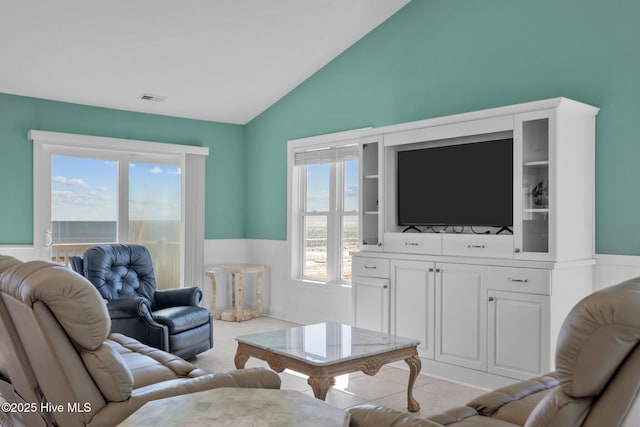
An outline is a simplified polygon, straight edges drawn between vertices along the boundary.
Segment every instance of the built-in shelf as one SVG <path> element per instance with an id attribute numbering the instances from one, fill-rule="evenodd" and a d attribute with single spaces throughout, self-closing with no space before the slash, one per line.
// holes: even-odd
<path id="1" fill-rule="evenodd" d="M 539 208 L 537 209 L 524 209 L 524 212 L 527 213 L 549 213 L 549 209 L 547 208 Z"/>
<path id="2" fill-rule="evenodd" d="M 367 175 L 362 178 L 366 179 L 378 179 L 379 177 L 379 175 L 377 174 L 370 174 L 372 175 Z"/>
<path id="3" fill-rule="evenodd" d="M 379 212 L 377 211 L 365 211 L 364 214 L 367 215 L 378 215 Z"/>

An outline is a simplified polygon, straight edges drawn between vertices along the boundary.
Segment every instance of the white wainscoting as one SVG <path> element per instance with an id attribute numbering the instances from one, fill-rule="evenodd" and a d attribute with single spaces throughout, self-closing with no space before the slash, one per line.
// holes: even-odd
<path id="1" fill-rule="evenodd" d="M 34 259 L 34 249 L 32 245 L 18 245 L 14 246 L 8 245 L 0 245 L 0 254 L 14 257 L 22 261 L 30 261 Z"/>
<path id="2" fill-rule="evenodd" d="M 594 270 L 594 291 L 610 286 L 614 285 L 623 281 L 640 276 L 640 256 L 606 255 L 596 255 L 596 264 Z"/>
<path id="3" fill-rule="evenodd" d="M 329 286 L 291 280 L 289 272 L 287 246 L 286 241 L 262 240 L 249 240 L 242 241 L 246 245 L 244 250 L 239 249 L 239 257 L 244 257 L 244 262 L 260 263 L 270 267 L 265 282 L 264 292 L 265 296 L 265 312 L 272 317 L 307 324 L 330 320 L 351 323 L 351 293 L 349 287 Z M 631 278 L 640 276 L 640 256 L 596 255 L 596 264 L 594 268 L 594 291 L 616 284 Z M 207 241 L 206 247 L 218 247 L 226 256 L 231 252 L 224 249 L 224 241 Z M 223 294 L 218 290 L 218 301 Z M 213 263 L 209 257 L 206 263 Z"/>
<path id="4" fill-rule="evenodd" d="M 294 322 L 308 324 L 330 320 L 351 323 L 351 292 L 350 287 L 309 283 L 292 280 L 289 273 L 287 242 L 278 240 L 240 239 L 236 240 L 205 240 L 205 265 L 225 263 L 257 263 L 269 267 L 263 281 L 263 302 L 266 315 Z M 228 278 L 216 277 L 217 287 L 217 309 L 230 305 L 229 285 Z M 255 305 L 255 282 L 250 278 L 245 283 L 244 290 L 245 302 L 249 305 Z M 208 306 L 211 298 L 210 287 L 205 285 L 203 305 Z"/>
<path id="5" fill-rule="evenodd" d="M 307 324 L 330 320 L 351 323 L 351 295 L 350 288 L 346 287 L 308 283 L 291 280 L 288 265 L 287 241 L 277 240 L 238 239 L 211 239 L 205 241 L 205 265 L 225 263 L 258 263 L 269 267 L 263 281 L 263 301 L 265 308 L 265 314 L 280 319 Z M 594 270 L 594 290 L 598 290 L 621 282 L 628 279 L 640 276 L 640 256 L 606 255 L 596 255 L 596 264 Z M 13 256 L 24 261 L 34 260 L 34 251 L 32 245 L 0 245 L 0 254 Z M 229 286 L 226 278 L 218 278 L 217 300 L 219 309 L 230 303 Z M 245 296 L 247 304 L 256 304 L 254 282 L 249 276 L 245 286 Z M 205 277 L 203 306 L 208 307 L 211 300 L 211 290 L 209 278 Z"/>

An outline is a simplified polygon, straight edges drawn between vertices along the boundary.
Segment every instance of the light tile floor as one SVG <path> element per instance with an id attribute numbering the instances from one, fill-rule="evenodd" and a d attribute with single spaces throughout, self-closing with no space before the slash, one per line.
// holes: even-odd
<path id="1" fill-rule="evenodd" d="M 326 402 L 334 406 L 344 409 L 360 404 L 367 403 L 381 405 L 406 412 L 407 398 L 406 391 L 408 379 L 408 370 L 389 365 L 384 367 L 373 377 L 360 372 L 336 377 L 336 385 L 329 390 Z M 214 372 L 236 369 L 233 360 L 236 349 L 235 336 L 296 326 L 295 324 L 263 316 L 244 322 L 235 322 L 215 321 L 214 332 L 214 348 L 197 356 L 191 362 L 204 369 Z M 463 405 L 485 391 L 429 377 L 420 374 L 414 387 L 414 396 L 421 406 L 417 415 L 426 416 L 437 413 L 455 406 Z M 280 374 L 283 389 L 296 390 L 312 396 L 313 392 L 308 384 L 305 376 L 287 370 Z M 251 357 L 245 367 L 267 366 L 266 362 Z"/>

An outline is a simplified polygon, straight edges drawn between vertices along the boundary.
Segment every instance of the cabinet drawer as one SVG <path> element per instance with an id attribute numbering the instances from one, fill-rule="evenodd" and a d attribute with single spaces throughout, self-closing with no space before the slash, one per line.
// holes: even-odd
<path id="1" fill-rule="evenodd" d="M 389 260 L 387 259 L 372 258 L 366 257 L 353 257 L 352 262 L 352 272 L 353 276 L 377 277 L 384 278 L 389 278 Z"/>
<path id="2" fill-rule="evenodd" d="M 495 267 L 489 267 L 489 278 L 488 289 L 495 290 L 500 290 L 512 292 L 519 292 L 546 295 L 551 295 L 551 274 L 550 270 L 523 268 Z"/>
<path id="3" fill-rule="evenodd" d="M 513 258 L 514 254 L 514 240 L 512 235 L 486 235 L 464 234 L 448 234 L 442 236 L 442 251 L 444 255 L 498 258 Z"/>
<path id="4" fill-rule="evenodd" d="M 423 234 L 417 233 L 386 233 L 384 236 L 384 250 L 387 252 L 410 253 L 421 254 L 430 254 L 439 255 L 442 251 L 442 238 L 440 234 L 427 233 Z"/>

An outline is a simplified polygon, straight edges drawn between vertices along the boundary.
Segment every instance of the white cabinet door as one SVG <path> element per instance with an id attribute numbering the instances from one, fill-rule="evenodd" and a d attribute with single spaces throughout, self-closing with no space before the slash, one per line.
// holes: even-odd
<path id="1" fill-rule="evenodd" d="M 391 303 L 391 334 L 418 339 L 420 340 L 420 356 L 433 359 L 434 355 L 434 296 L 433 263 L 427 262 L 393 260 L 391 264 L 391 284 L 392 288 Z"/>
<path id="2" fill-rule="evenodd" d="M 549 334 L 549 296 L 521 293 L 489 290 L 489 301 L 488 330 L 489 357 L 488 372 L 522 380 L 543 374 L 550 369 Z"/>
<path id="3" fill-rule="evenodd" d="M 487 267 L 474 265 L 438 263 L 435 267 L 436 284 L 435 289 L 436 304 L 435 305 L 436 324 L 435 339 L 435 360 L 479 370 L 486 370 L 487 366 L 486 328 L 487 324 Z"/>
<path id="4" fill-rule="evenodd" d="M 384 333 L 389 333 L 389 279 L 354 276 L 352 282 L 352 287 L 354 306 L 354 323 L 356 327 L 378 331 Z"/>

